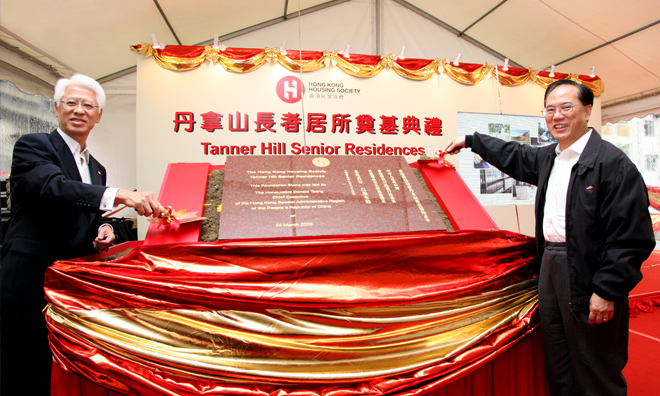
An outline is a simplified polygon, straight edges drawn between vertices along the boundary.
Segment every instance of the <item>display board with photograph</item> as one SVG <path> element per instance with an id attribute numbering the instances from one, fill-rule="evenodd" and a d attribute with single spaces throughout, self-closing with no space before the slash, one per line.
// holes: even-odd
<path id="1" fill-rule="evenodd" d="M 486 162 L 479 155 L 468 150 L 462 150 L 458 155 L 459 173 L 475 195 L 484 206 L 517 204 L 515 205 L 534 204 L 536 191 L 536 186 L 517 181 Z M 539 147 L 556 142 L 550 133 L 543 117 L 458 112 L 457 119 L 458 136 L 470 135 L 476 132 L 509 141 L 516 141 L 522 144 Z"/>

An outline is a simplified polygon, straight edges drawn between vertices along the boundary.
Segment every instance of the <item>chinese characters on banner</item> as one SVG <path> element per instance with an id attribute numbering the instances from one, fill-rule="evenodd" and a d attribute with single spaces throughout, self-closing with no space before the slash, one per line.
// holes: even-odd
<path id="1" fill-rule="evenodd" d="M 354 117 L 350 114 L 307 113 L 305 132 L 317 134 L 329 133 L 338 134 L 406 135 L 411 134 L 434 136 L 442 136 L 442 120 L 437 117 L 425 117 L 422 124 L 419 118 L 412 116 L 404 116 L 400 122 L 398 117 L 381 115 L 379 122 L 370 114 L 361 114 Z M 184 131 L 190 133 L 200 129 L 210 132 L 244 133 L 248 132 L 259 133 L 266 132 L 297 133 L 301 132 L 303 121 L 300 114 L 290 112 L 279 115 L 277 120 L 275 112 L 257 112 L 255 119 L 251 124 L 249 114 L 239 112 L 227 114 L 227 118 L 223 124 L 224 114 L 211 111 L 197 115 L 193 112 L 176 111 L 174 118 L 174 132 Z M 327 145 L 323 143 L 309 146 L 294 142 L 290 144 L 290 151 L 285 142 L 263 142 L 259 145 L 214 145 L 210 142 L 201 142 L 204 155 L 285 155 L 289 154 L 318 155 L 422 155 L 426 152 L 423 147 L 389 147 L 384 144 L 367 146 L 358 146 L 353 143 L 345 143 L 341 145 Z M 197 126 L 199 118 L 202 122 Z"/>
<path id="2" fill-rule="evenodd" d="M 430 136 L 442 136 L 442 120 L 436 117 L 425 117 L 422 129 L 419 118 L 412 116 L 404 116 L 399 127 L 397 116 L 380 116 L 380 123 L 376 126 L 376 119 L 368 114 L 361 114 L 355 117 L 355 134 L 370 133 L 393 134 L 424 133 Z M 352 119 L 350 114 L 331 114 L 331 125 L 328 125 L 328 116 L 324 113 L 308 113 L 306 132 L 319 133 L 350 133 Z M 250 127 L 249 115 L 238 112 L 228 114 L 228 124 L 226 128 L 222 124 L 223 114 L 210 111 L 199 115 L 202 120 L 200 128 L 209 132 L 225 129 L 231 132 L 250 132 Z M 278 132 L 277 127 L 276 115 L 272 112 L 257 112 L 255 125 L 252 132 Z M 174 117 L 174 132 L 179 132 L 182 126 L 186 132 L 194 132 L 196 121 L 194 112 L 177 111 Z M 300 113 L 289 113 L 281 114 L 280 121 L 281 131 L 292 133 L 300 132 L 302 121 Z"/>

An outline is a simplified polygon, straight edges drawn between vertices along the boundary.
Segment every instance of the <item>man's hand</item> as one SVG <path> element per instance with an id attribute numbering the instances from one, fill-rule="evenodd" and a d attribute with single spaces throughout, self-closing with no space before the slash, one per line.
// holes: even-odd
<path id="1" fill-rule="evenodd" d="M 105 252 L 111 247 L 114 242 L 115 238 L 112 227 L 108 225 L 104 225 L 106 226 L 101 226 L 98 232 L 98 236 L 93 240 L 93 245 L 96 250 L 100 252 Z"/>
<path id="2" fill-rule="evenodd" d="M 449 154 L 453 155 L 459 153 L 461 149 L 465 147 L 465 137 L 459 137 L 452 139 L 448 145 L 445 151 Z"/>
<path id="3" fill-rule="evenodd" d="M 614 312 L 614 302 L 606 300 L 602 298 L 595 293 L 593 293 L 590 302 L 590 306 L 589 325 L 605 323 L 610 320 L 613 316 Z"/>
<path id="4" fill-rule="evenodd" d="M 119 189 L 116 195 L 115 204 L 123 204 L 136 210 L 139 215 L 148 217 L 154 215 L 154 217 L 159 217 L 165 210 L 163 206 L 161 205 L 152 192 L 139 192 L 122 189 Z"/>

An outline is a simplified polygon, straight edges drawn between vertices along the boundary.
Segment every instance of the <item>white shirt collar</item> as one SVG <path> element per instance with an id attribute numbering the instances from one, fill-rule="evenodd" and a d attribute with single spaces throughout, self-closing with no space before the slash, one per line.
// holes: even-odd
<path id="1" fill-rule="evenodd" d="M 590 137 L 592 132 L 590 127 L 589 130 L 575 142 L 569 147 L 565 150 L 569 150 L 573 151 L 579 155 L 582 153 Z M 555 151 L 558 157 L 563 151 L 565 151 L 561 149 L 559 144 L 556 145 Z"/>
<path id="2" fill-rule="evenodd" d="M 75 159 L 78 156 L 83 156 L 86 162 L 89 163 L 89 151 L 87 145 L 81 149 L 80 144 L 75 140 L 69 136 L 65 133 L 58 127 L 57 130 L 60 135 L 63 139 L 69 148 Z"/>

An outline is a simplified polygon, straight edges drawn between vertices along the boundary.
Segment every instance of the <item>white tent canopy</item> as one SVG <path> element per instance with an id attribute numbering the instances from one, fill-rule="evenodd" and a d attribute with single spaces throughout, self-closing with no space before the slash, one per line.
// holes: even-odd
<path id="1" fill-rule="evenodd" d="M 155 33 L 159 41 L 169 45 L 196 45 L 211 44 L 216 34 L 226 46 L 258 48 L 281 46 L 285 40 L 288 48 L 308 50 L 342 50 L 350 43 L 352 54 L 397 54 L 405 45 L 407 58 L 453 59 L 461 52 L 461 62 L 503 64 L 505 58 L 511 59 L 509 65 L 542 70 L 556 64 L 556 72 L 590 74 L 593 67 L 606 86 L 602 96 L 603 122 L 660 113 L 660 2 L 656 0 L 602 1 L 570 0 L 474 0 L 469 2 L 453 0 L 267 0 L 188 0 L 63 0 L 55 2 L 36 0 L 3 0 L 0 4 L 0 78 L 12 82 L 25 92 L 49 95 L 57 78 L 79 72 L 98 79 L 109 89 L 109 94 L 134 92 L 136 55 L 129 50 L 130 45 L 151 41 L 151 34 Z"/>

